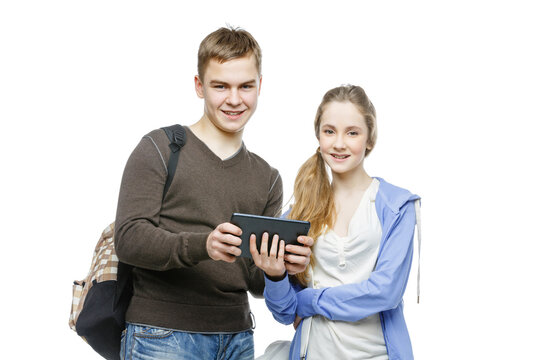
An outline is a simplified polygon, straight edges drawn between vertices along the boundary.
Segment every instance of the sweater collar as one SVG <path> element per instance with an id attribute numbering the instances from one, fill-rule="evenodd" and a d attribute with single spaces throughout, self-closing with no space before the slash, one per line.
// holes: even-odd
<path id="1" fill-rule="evenodd" d="M 193 133 L 189 127 L 186 127 L 187 131 L 188 137 L 193 139 L 197 146 L 202 151 L 207 154 L 208 158 L 219 166 L 226 168 L 232 166 L 236 164 L 244 158 L 247 150 L 243 141 L 241 146 L 236 153 L 225 159 L 222 159 L 218 156 L 199 138 Z"/>

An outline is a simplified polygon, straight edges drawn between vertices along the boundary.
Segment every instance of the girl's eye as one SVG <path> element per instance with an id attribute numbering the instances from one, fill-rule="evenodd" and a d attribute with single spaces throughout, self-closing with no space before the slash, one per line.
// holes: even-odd
<path id="1" fill-rule="evenodd" d="M 354 131 L 350 131 L 349 134 L 351 136 L 357 136 L 358 134 L 358 132 Z"/>
<path id="2" fill-rule="evenodd" d="M 327 129 L 323 131 L 325 132 L 323 133 L 328 134 L 333 134 L 333 130 Z"/>

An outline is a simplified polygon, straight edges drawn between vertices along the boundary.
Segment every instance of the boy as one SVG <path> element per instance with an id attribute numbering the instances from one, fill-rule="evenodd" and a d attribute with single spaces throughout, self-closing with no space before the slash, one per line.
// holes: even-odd
<path id="1" fill-rule="evenodd" d="M 242 141 L 243 129 L 256 109 L 261 83 L 261 51 L 255 39 L 245 30 L 221 28 L 206 37 L 200 45 L 195 90 L 204 101 L 204 113 L 200 120 L 186 129 L 186 142 L 181 151 L 176 173 L 166 196 L 162 199 L 169 153 L 167 137 L 161 129 L 153 131 L 143 138 L 130 157 L 124 171 L 117 210 L 115 244 L 119 260 L 137 267 L 133 271 L 134 294 L 126 315 L 127 328 L 122 341 L 122 358 L 139 359 L 253 359 L 253 323 L 246 291 L 261 297 L 264 286 L 263 274 L 252 261 L 238 256 L 241 230 L 227 221 L 234 211 L 267 216 L 277 216 L 282 206 L 282 183 L 279 173 L 258 156 L 247 151 Z M 309 261 L 311 237 L 300 237 L 299 241 L 307 246 L 289 246 L 286 250 L 297 255 L 286 255 L 287 270 L 292 274 L 303 271 Z"/>

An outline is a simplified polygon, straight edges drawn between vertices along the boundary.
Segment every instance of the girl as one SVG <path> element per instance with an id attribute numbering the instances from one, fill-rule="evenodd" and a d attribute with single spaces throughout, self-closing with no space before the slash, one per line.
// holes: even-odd
<path id="1" fill-rule="evenodd" d="M 284 243 L 278 244 L 275 236 L 269 255 L 263 250 L 259 254 L 253 245 L 251 251 L 255 262 L 266 274 L 265 298 L 268 307 L 278 321 L 284 324 L 294 323 L 296 331 L 289 353 L 289 359 L 323 359 L 413 359 L 412 349 L 403 314 L 402 298 L 406 287 L 412 260 L 414 230 L 419 196 L 392 185 L 379 178 L 371 178 L 364 169 L 364 159 L 373 149 L 377 139 L 376 110 L 361 87 L 348 85 L 332 89 L 325 94 L 316 114 L 315 133 L 320 145 L 315 154 L 304 163 L 298 173 L 294 188 L 295 203 L 288 214 L 289 218 L 311 221 L 310 236 L 315 240 L 310 265 L 306 271 L 293 277 L 287 277 L 284 265 Z M 261 250 L 266 248 L 268 237 L 263 235 Z M 331 170 L 331 184 L 325 166 Z"/>

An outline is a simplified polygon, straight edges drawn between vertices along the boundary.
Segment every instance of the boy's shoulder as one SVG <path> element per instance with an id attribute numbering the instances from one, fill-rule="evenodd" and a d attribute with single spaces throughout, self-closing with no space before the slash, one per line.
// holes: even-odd
<path id="1" fill-rule="evenodd" d="M 169 142 L 168 138 L 165 132 L 162 128 L 152 130 L 143 136 L 143 139 L 147 139 L 154 143 L 154 145 L 160 147 L 160 148 L 168 146 Z"/>
<path id="2" fill-rule="evenodd" d="M 270 165 L 264 158 L 257 154 L 248 150 L 245 145 L 246 144 L 242 144 L 243 148 L 246 153 L 247 157 L 251 164 L 249 165 L 261 166 L 259 167 L 268 168 L 273 173 L 279 174 L 278 170 Z"/>

